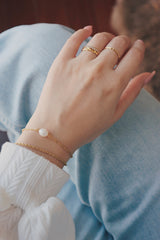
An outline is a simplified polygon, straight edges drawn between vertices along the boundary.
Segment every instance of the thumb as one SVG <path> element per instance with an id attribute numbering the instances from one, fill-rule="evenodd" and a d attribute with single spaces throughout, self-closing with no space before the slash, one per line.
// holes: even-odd
<path id="1" fill-rule="evenodd" d="M 138 75 L 131 80 L 127 87 L 122 94 L 119 101 L 115 114 L 114 118 L 114 122 L 118 121 L 127 109 L 134 101 L 139 94 L 141 90 L 144 86 L 146 84 L 151 81 L 156 72 L 154 71 L 151 73 L 143 73 Z"/>

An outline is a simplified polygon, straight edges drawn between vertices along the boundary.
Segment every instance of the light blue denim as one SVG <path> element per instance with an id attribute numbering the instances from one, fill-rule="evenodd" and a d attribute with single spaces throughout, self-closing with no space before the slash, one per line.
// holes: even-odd
<path id="1" fill-rule="evenodd" d="M 71 175 L 72 179 L 63 188 L 59 195 L 66 205 L 70 212 L 75 222 L 76 228 L 76 240 L 112 240 L 160 240 L 160 105 L 153 97 L 143 90 L 137 99 L 116 124 L 103 134 L 92 142 L 83 146 L 74 153 L 74 157 L 69 161 L 67 170 Z M 48 71 L 54 59 L 62 47 L 66 40 L 74 31 L 63 26 L 51 24 L 36 24 L 34 25 L 16 27 L 0 34 L 0 129 L 7 131 L 10 141 L 14 142 L 30 118 L 35 108 Z"/>

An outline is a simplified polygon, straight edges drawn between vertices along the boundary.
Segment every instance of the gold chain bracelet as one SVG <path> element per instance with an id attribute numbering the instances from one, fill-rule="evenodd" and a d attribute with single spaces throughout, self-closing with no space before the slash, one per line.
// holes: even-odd
<path id="1" fill-rule="evenodd" d="M 16 145 L 22 146 L 35 150 L 46 154 L 54 158 L 58 161 L 62 163 L 64 165 L 66 165 L 66 163 L 62 160 L 58 158 L 55 154 L 47 151 L 47 150 L 40 148 L 39 147 L 28 144 L 16 142 Z"/>
<path id="2" fill-rule="evenodd" d="M 21 130 L 23 131 L 21 132 L 28 131 L 34 131 L 38 133 L 40 133 L 38 134 L 42 137 L 46 137 L 51 140 L 52 140 L 61 147 L 64 151 L 68 153 L 71 158 L 73 157 L 72 153 L 71 152 L 68 148 L 69 147 L 67 147 L 61 142 L 50 133 L 49 132 L 47 129 L 42 128 L 34 129 L 29 129 L 25 128 Z"/>

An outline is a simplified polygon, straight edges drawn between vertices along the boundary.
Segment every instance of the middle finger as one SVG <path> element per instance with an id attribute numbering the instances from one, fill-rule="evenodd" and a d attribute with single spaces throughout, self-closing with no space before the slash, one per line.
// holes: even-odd
<path id="1" fill-rule="evenodd" d="M 106 65 L 107 64 L 109 68 L 113 69 L 115 66 L 121 59 L 130 46 L 131 42 L 129 38 L 127 36 L 123 35 L 122 35 L 114 38 L 106 45 L 104 50 L 101 53 L 96 60 L 96 61 L 100 61 Z"/>
<path id="2" fill-rule="evenodd" d="M 88 43 L 85 47 L 94 48 L 98 51 L 99 54 L 104 48 L 112 39 L 115 36 L 109 33 L 104 32 L 102 33 L 98 33 L 94 35 L 94 36 Z M 82 51 L 79 56 L 79 57 L 83 57 L 83 60 L 91 60 L 96 58 L 97 57 L 96 54 L 91 51 L 87 50 L 88 51 Z"/>

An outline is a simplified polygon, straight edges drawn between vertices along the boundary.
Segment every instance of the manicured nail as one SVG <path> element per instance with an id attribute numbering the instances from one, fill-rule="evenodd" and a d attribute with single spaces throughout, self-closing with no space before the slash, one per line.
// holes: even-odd
<path id="1" fill-rule="evenodd" d="M 156 73 L 156 71 L 154 71 L 145 79 L 144 84 L 148 84 L 152 79 L 155 75 Z"/>
<path id="2" fill-rule="evenodd" d="M 90 31 L 92 29 L 92 25 L 87 25 L 89 26 L 86 26 L 83 28 Z"/>

